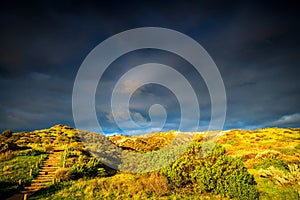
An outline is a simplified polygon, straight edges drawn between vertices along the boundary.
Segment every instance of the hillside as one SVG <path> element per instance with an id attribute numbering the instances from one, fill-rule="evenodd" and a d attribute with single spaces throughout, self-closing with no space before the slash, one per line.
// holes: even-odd
<path id="1" fill-rule="evenodd" d="M 57 125 L 50 128 L 28 132 L 6 133 L 0 135 L 0 173 L 1 195 L 6 198 L 14 194 L 17 194 L 34 183 L 45 167 L 45 163 L 56 149 L 60 149 L 56 157 L 58 167 L 51 177 L 52 183 L 40 189 L 36 192 L 28 193 L 29 199 L 133 199 L 218 199 L 222 198 L 249 199 L 298 199 L 300 195 L 300 128 L 269 128 L 254 130 L 235 130 L 216 132 L 207 132 L 185 133 L 174 131 L 147 134 L 139 136 L 125 136 L 119 135 L 107 137 L 99 134 L 79 130 L 63 125 Z M 184 154 L 169 165 L 162 169 L 146 173 L 126 173 L 112 169 L 121 164 L 120 155 L 124 152 L 134 152 L 144 154 L 162 149 L 169 153 L 168 144 L 175 144 L 179 146 L 186 141 L 193 141 Z M 217 143 L 214 149 L 203 158 L 199 157 L 203 143 L 211 134 L 218 134 Z M 101 159 L 95 159 L 95 154 Z"/>

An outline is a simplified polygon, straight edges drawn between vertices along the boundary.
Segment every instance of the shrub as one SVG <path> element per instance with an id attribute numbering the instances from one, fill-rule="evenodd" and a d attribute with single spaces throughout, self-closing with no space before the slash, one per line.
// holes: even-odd
<path id="1" fill-rule="evenodd" d="M 168 181 L 166 177 L 160 173 L 156 172 L 149 173 L 136 175 L 130 174 L 119 174 L 116 176 L 105 179 L 105 178 L 98 179 L 94 179 L 90 180 L 87 186 L 84 191 L 84 194 L 87 195 L 88 199 L 161 199 L 158 198 L 167 195 L 171 192 Z"/>
<path id="2" fill-rule="evenodd" d="M 21 149 L 20 146 L 19 146 L 16 144 L 12 142 L 8 142 L 0 144 L 0 153 L 4 153 L 8 151 L 13 151 Z"/>
<path id="3" fill-rule="evenodd" d="M 54 150 L 53 149 L 52 145 L 45 145 L 44 148 L 45 153 L 46 152 L 50 152 Z"/>
<path id="4" fill-rule="evenodd" d="M 0 153 L 0 161 L 8 160 L 13 158 L 15 154 L 14 155 L 13 151 L 10 150 L 3 153 Z"/>
<path id="5" fill-rule="evenodd" d="M 288 168 L 288 166 L 286 162 L 282 160 L 275 158 L 267 158 L 257 163 L 252 167 L 255 169 L 266 169 L 272 166 L 281 170 L 286 171 Z"/>
<path id="6" fill-rule="evenodd" d="M 61 182 L 70 180 L 70 170 L 67 168 L 59 168 L 61 169 L 57 169 L 55 173 L 55 179 L 57 182 Z"/>
<path id="7" fill-rule="evenodd" d="M 165 176 L 160 173 L 156 172 L 151 172 L 153 173 L 145 174 L 143 175 L 138 178 L 133 185 L 134 188 L 139 189 L 144 192 L 147 193 L 155 194 L 157 196 L 161 196 L 166 195 L 171 192 L 170 191 L 168 180 Z"/>
<path id="8" fill-rule="evenodd" d="M 258 172 L 260 176 L 266 178 L 270 178 L 275 184 L 283 186 L 290 185 L 300 185 L 300 169 L 299 165 L 293 164 L 289 165 L 288 166 L 288 173 L 286 173 L 283 171 L 273 166 L 272 166 L 265 170 L 263 169 L 259 170 L 259 172 Z"/>
<path id="9" fill-rule="evenodd" d="M 199 155 L 201 152 L 201 144 L 197 143 L 193 143 L 188 152 L 182 156 L 170 166 L 163 169 L 163 172 L 168 178 L 171 183 L 180 188 L 187 187 L 193 188 L 201 192 L 208 192 L 231 198 L 244 199 L 258 199 L 259 194 L 255 188 L 255 182 L 253 176 L 249 174 L 242 161 L 240 158 L 234 158 L 226 155 L 223 147 L 216 145 L 203 159 Z"/>
<path id="10" fill-rule="evenodd" d="M 104 176 L 106 175 L 106 171 L 102 168 L 101 169 L 102 165 L 99 160 L 93 157 L 91 158 L 79 159 L 79 163 L 72 166 L 71 170 L 71 174 L 73 179 L 76 179 L 84 177 Z M 81 156 L 80 158 L 82 158 Z"/>
<path id="11" fill-rule="evenodd" d="M 73 142 L 69 144 L 68 147 L 68 151 L 72 151 L 76 150 L 81 151 L 85 148 L 84 147 L 83 143 L 79 142 Z"/>
<path id="12" fill-rule="evenodd" d="M 274 150 L 265 150 L 265 151 L 258 153 L 255 158 L 257 160 L 272 159 L 278 159 L 282 158 L 282 153 L 279 152 Z"/>
<path id="13" fill-rule="evenodd" d="M 97 176 L 102 177 L 107 176 L 107 173 L 105 169 L 103 168 L 98 168 L 97 171 Z"/>
<path id="14" fill-rule="evenodd" d="M 35 156 L 39 155 L 44 154 L 44 152 L 39 150 L 34 149 L 30 149 L 32 150 L 25 151 L 23 155 L 28 156 Z"/>
<path id="15" fill-rule="evenodd" d="M 10 130 L 7 130 L 3 131 L 1 135 L 4 137 L 9 138 L 12 136 L 12 131 Z"/>

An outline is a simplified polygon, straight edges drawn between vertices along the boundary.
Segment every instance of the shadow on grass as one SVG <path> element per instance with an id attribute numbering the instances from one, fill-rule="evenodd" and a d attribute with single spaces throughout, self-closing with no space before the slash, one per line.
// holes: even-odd
<path id="1" fill-rule="evenodd" d="M 13 195 L 19 191 L 20 188 L 21 187 L 13 183 L 9 182 L 0 181 L 0 197 L 4 199 L 9 197 Z"/>
<path id="2" fill-rule="evenodd" d="M 37 200 L 43 198 L 48 198 L 52 196 L 54 194 L 58 192 L 64 188 L 64 187 L 68 187 L 70 185 L 67 183 L 63 184 L 58 184 L 52 185 L 46 188 L 41 189 L 36 192 L 32 195 L 30 196 L 30 200 Z"/>

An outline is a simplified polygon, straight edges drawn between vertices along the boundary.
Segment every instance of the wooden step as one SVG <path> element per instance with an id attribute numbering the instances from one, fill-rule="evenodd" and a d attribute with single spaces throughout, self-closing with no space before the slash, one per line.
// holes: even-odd
<path id="1" fill-rule="evenodd" d="M 46 186 L 37 186 L 39 187 L 33 186 L 28 186 L 23 188 L 26 190 L 38 190 L 42 188 L 46 188 Z"/>
<path id="2" fill-rule="evenodd" d="M 41 173 L 43 174 L 39 174 L 36 178 L 43 178 L 52 177 L 56 174 L 52 173 L 54 174 L 49 174 Z"/>
<path id="3" fill-rule="evenodd" d="M 58 169 L 60 167 L 48 167 L 44 166 L 46 167 L 42 167 L 42 169 Z"/>
<path id="4" fill-rule="evenodd" d="M 48 179 L 52 179 L 55 177 L 52 175 L 44 175 L 42 176 L 38 176 L 37 179 L 45 179 L 50 180 Z"/>
<path id="5" fill-rule="evenodd" d="M 27 194 L 30 195 L 43 188 L 45 188 L 51 185 L 52 185 L 54 176 L 56 171 L 56 170 L 60 168 L 59 166 L 61 162 L 61 153 L 65 150 L 61 148 L 57 148 L 53 153 L 49 154 L 48 158 L 43 161 L 42 162 L 42 166 L 39 171 L 38 175 L 35 179 L 31 181 L 31 185 L 29 186 L 24 187 L 24 189 L 19 193 L 23 194 Z"/>
<path id="6" fill-rule="evenodd" d="M 45 178 L 48 177 L 52 177 L 56 174 L 53 173 L 49 173 L 51 174 L 48 173 L 48 174 L 43 173 L 39 174 L 36 178 L 41 177 Z"/>
<path id="7" fill-rule="evenodd" d="M 52 177 L 56 174 L 40 174 L 34 179 L 43 179 L 51 177 Z"/>
<path id="8" fill-rule="evenodd" d="M 49 160 L 43 162 L 45 163 L 52 162 L 60 162 L 61 159 L 53 159 Z"/>
<path id="9" fill-rule="evenodd" d="M 48 171 L 55 171 L 60 167 L 57 167 L 53 168 L 42 168 L 39 170 Z"/>
<path id="10" fill-rule="evenodd" d="M 54 176 L 55 172 L 52 172 L 48 171 L 50 172 L 40 171 L 39 174 L 44 175 L 49 175 L 53 174 Z"/>
<path id="11" fill-rule="evenodd" d="M 40 189 L 28 190 L 23 190 L 19 192 L 22 194 L 30 194 L 35 192 L 41 189 L 39 188 Z"/>
<path id="12" fill-rule="evenodd" d="M 51 158 L 46 161 L 60 161 L 62 159 L 60 158 Z"/>
<path id="13" fill-rule="evenodd" d="M 31 187 L 43 187 L 48 186 L 52 184 L 52 182 L 46 182 L 42 183 L 33 183 L 32 182 Z"/>
<path id="14" fill-rule="evenodd" d="M 44 180 L 34 180 L 36 181 L 31 183 L 33 184 L 38 183 L 52 183 L 53 181 L 53 179 L 46 179 Z"/>
<path id="15" fill-rule="evenodd" d="M 51 182 L 54 180 L 52 179 L 36 179 L 31 181 L 33 182 L 31 183 L 46 183 Z"/>
<path id="16" fill-rule="evenodd" d="M 58 167 L 59 163 L 48 163 L 46 164 L 42 165 L 45 167 Z"/>
<path id="17" fill-rule="evenodd" d="M 52 183 L 53 179 L 49 179 L 45 181 L 36 181 L 31 183 L 31 185 L 36 184 L 47 184 Z"/>
<path id="18" fill-rule="evenodd" d="M 48 172 L 48 174 L 51 173 L 49 174 L 54 173 L 58 170 L 41 170 L 38 172 L 44 173 Z"/>

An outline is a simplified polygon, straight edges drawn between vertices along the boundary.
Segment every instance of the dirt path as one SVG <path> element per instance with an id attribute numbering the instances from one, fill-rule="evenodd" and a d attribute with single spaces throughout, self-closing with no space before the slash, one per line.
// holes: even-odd
<path id="1" fill-rule="evenodd" d="M 31 186 L 24 187 L 24 189 L 17 194 L 14 195 L 9 198 L 6 199 L 9 200 L 24 200 L 26 199 L 35 192 L 43 188 L 45 188 L 53 184 L 55 172 L 59 167 L 61 156 L 60 156 L 63 149 L 59 148 L 55 148 L 53 152 L 49 154 L 48 159 L 44 160 L 43 165 L 39 171 L 39 174 L 32 181 L 30 185 Z"/>

